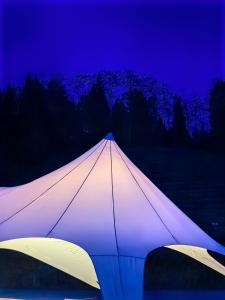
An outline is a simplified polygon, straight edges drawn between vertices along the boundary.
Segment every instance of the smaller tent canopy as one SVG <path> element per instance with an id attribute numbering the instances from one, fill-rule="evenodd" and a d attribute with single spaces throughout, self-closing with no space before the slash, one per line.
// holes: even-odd
<path id="1" fill-rule="evenodd" d="M 22 238 L 35 237 L 44 237 L 60 239 L 78 245 L 88 252 L 94 264 L 102 291 L 105 300 L 142 300 L 144 263 L 149 252 L 160 247 L 173 245 L 172 249 L 179 251 L 188 255 L 224 274 L 224 269 L 222 265 L 215 266 L 215 261 L 205 257 L 206 252 L 199 251 L 198 248 L 208 249 L 225 255 L 225 248 L 210 237 L 203 231 L 162 193 L 128 158 L 113 140 L 112 135 L 108 136 L 87 152 L 67 165 L 45 176 L 0 195 L 0 241 Z M 179 247 L 186 244 L 185 248 Z"/>
<path id="2" fill-rule="evenodd" d="M 225 267 L 210 255 L 207 251 L 207 249 L 202 248 L 193 246 L 183 245 L 171 245 L 169 246 L 165 246 L 168 248 L 177 251 L 186 255 L 198 261 L 212 269 L 225 276 Z"/>
<path id="3" fill-rule="evenodd" d="M 14 250 L 20 252 L 37 259 L 58 269 L 88 284 L 95 288 L 99 289 L 99 286 L 96 273 L 91 259 L 87 253 L 82 248 L 75 245 L 66 241 L 49 238 L 23 238 L 19 239 L 5 241 L 0 243 L 0 249 Z"/>

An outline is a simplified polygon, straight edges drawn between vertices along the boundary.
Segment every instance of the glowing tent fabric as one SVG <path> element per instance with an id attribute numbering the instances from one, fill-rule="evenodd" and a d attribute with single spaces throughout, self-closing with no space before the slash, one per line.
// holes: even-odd
<path id="1" fill-rule="evenodd" d="M 34 181 L 0 194 L 0 241 L 30 237 L 44 237 L 60 239 L 73 243 L 83 248 L 91 256 L 105 300 L 142 300 L 144 262 L 149 252 L 162 246 L 177 245 L 188 245 L 208 249 L 225 255 L 225 248 L 212 239 L 175 206 L 125 155 L 109 134 L 107 137 L 82 156 L 63 167 Z M 204 263 L 201 251 L 195 256 L 192 248 L 187 254 Z M 222 265 L 216 269 L 221 273 L 225 272 Z M 216 270 L 214 263 L 209 260 L 208 265 Z M 186 250 L 178 248 L 176 250 L 184 253 Z"/>
<path id="2" fill-rule="evenodd" d="M 90 257 L 83 249 L 71 243 L 61 240 L 54 239 L 48 238 L 21 238 L 23 239 L 8 240 L 10 241 L 0 242 L 0 249 L 5 249 L 17 251 L 25 254 L 37 259 L 54 267 L 94 287 L 99 289 L 99 285 L 97 281 L 97 276 Z"/>

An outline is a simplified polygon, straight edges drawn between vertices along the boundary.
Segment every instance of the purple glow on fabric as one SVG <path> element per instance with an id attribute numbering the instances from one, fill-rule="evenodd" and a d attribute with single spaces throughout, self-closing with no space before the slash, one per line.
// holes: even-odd
<path id="1" fill-rule="evenodd" d="M 71 78 L 77 72 L 96 72 L 102 70 L 118 70 L 131 69 L 140 73 L 148 73 L 165 82 L 175 91 L 187 97 L 192 96 L 196 91 L 204 95 L 212 84 L 212 80 L 222 75 L 222 31 L 223 11 L 219 2 L 198 0 L 196 4 L 175 4 L 178 2 L 162 0 L 156 6 L 156 1 L 149 1 L 145 0 L 138 2 L 134 0 L 128 6 L 128 1 L 110 0 L 106 6 L 99 0 L 94 1 L 86 0 L 80 5 L 81 1 L 56 1 L 57 5 L 53 5 L 53 1 L 34 1 L 30 4 L 24 0 L 8 0 L 4 6 L 3 34 L 4 32 L 3 49 L 4 62 L 3 71 L 4 85 L 10 82 L 21 82 L 27 72 L 36 73 L 44 77 L 60 74 Z M 146 2 L 155 4 L 150 5 Z"/>

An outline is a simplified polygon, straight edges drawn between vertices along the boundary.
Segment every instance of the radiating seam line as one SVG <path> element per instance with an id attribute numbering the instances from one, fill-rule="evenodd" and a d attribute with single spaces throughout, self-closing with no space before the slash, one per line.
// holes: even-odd
<path id="1" fill-rule="evenodd" d="M 157 215 L 166 229 L 175 241 L 177 243 L 179 243 L 175 236 L 172 233 L 168 227 L 164 222 L 162 218 L 157 211 L 145 193 L 141 187 L 138 181 L 134 175 L 133 174 L 129 167 L 123 158 L 118 150 L 116 144 L 115 146 L 116 150 L 124 163 L 132 176 L 139 188 L 142 192 L 146 199 L 148 201 L 150 205 Z"/>
<path id="2" fill-rule="evenodd" d="M 103 140 L 98 147 L 93 150 L 90 154 L 77 165 L 73 168 L 71 170 L 58 180 L 52 185 L 43 192 L 38 196 L 26 205 L 9 217 L 4 220 L 0 222 L 0 226 L 1 225 L 9 220 L 31 205 L 46 193 L 60 182 L 67 176 L 71 173 L 77 168 L 84 162 L 93 154 L 97 151 L 104 142 Z"/>
<path id="3" fill-rule="evenodd" d="M 47 233 L 46 237 L 48 237 L 56 227 L 59 223 L 60 221 L 63 217 L 73 202 L 80 191 L 87 180 L 92 171 L 96 165 L 101 155 L 105 148 L 107 143 L 109 142 L 107 141 L 102 149 L 95 162 L 88 173 L 84 180 L 73 197 L 61 215 L 50 231 Z"/>
<path id="4" fill-rule="evenodd" d="M 112 157 L 111 144 L 111 140 L 110 143 L 110 152 L 111 170 L 111 179 L 112 195 L 113 213 L 114 230 L 116 243 L 117 253 L 118 266 L 119 270 L 120 281 L 122 296 L 123 300 L 124 298 L 124 294 L 122 280 L 121 270 L 119 258 L 119 250 L 117 234 L 116 225 L 115 208 L 114 190 L 113 177 L 113 168 Z"/>

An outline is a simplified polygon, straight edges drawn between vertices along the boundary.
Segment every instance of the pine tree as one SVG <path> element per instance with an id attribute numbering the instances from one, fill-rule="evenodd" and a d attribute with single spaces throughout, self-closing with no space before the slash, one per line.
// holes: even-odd
<path id="1" fill-rule="evenodd" d="M 167 131 L 164 124 L 162 119 L 158 111 L 157 106 L 157 99 L 154 95 L 154 97 L 152 97 L 148 100 L 149 120 L 149 144 L 152 145 L 163 145 L 167 143 Z"/>
<path id="2" fill-rule="evenodd" d="M 93 140 L 97 140 L 103 137 L 110 129 L 110 111 L 104 92 L 100 78 L 98 77 L 95 84 L 92 87 L 88 95 L 82 96 L 80 100 L 79 107 L 81 116 L 82 130 Z"/>
<path id="3" fill-rule="evenodd" d="M 127 131 L 128 114 L 127 109 L 122 101 L 118 100 L 116 100 L 112 108 L 112 114 L 111 121 L 112 125 L 111 125 L 114 136 L 118 142 L 123 143 L 128 143 L 128 129 Z"/>
<path id="4" fill-rule="evenodd" d="M 16 88 L 8 86 L 5 91 L 1 93 L 0 98 L 0 124 L 1 142 L 0 140 L 1 146 L 1 150 L 4 151 L 5 155 L 12 158 L 13 157 L 18 153 L 19 142 L 18 129 L 18 114 L 17 107 L 18 101 L 17 96 L 17 92 Z"/>
<path id="5" fill-rule="evenodd" d="M 178 97 L 177 96 L 175 100 L 174 111 L 173 126 L 171 130 L 170 129 L 170 134 L 172 142 L 172 144 L 176 146 L 188 144 L 189 138 L 188 131 L 187 131 L 185 119 L 183 105 L 182 107 L 181 99 Z"/>
<path id="6" fill-rule="evenodd" d="M 48 123 L 49 137 L 51 140 L 51 144 L 57 149 L 63 148 L 67 145 L 70 146 L 73 142 L 74 144 L 78 138 L 79 140 L 79 129 L 78 116 L 77 112 L 76 105 L 69 100 L 67 95 L 65 89 L 60 80 L 54 79 L 49 81 L 46 92 L 46 108 L 48 119 Z"/>
<path id="7" fill-rule="evenodd" d="M 26 78 L 25 83 L 21 91 L 20 96 L 19 112 L 20 122 L 20 127 L 21 141 L 23 149 L 24 158 L 28 161 L 33 162 L 39 162 L 45 157 L 48 152 L 48 145 L 49 141 L 46 128 L 48 124 L 45 106 L 45 88 L 37 78 L 32 77 L 28 75 Z"/>
<path id="8" fill-rule="evenodd" d="M 210 94 L 210 102 L 211 120 L 212 136 L 212 140 L 214 147 L 222 149 L 225 149 L 225 81 L 221 80 L 217 80 L 219 81 L 216 81 Z"/>
<path id="9" fill-rule="evenodd" d="M 149 120 L 148 103 L 144 96 L 140 91 L 136 90 L 132 90 L 127 93 L 126 99 L 127 97 L 128 109 L 128 126 L 130 133 L 130 139 L 131 143 L 142 144 L 149 142 Z"/>

